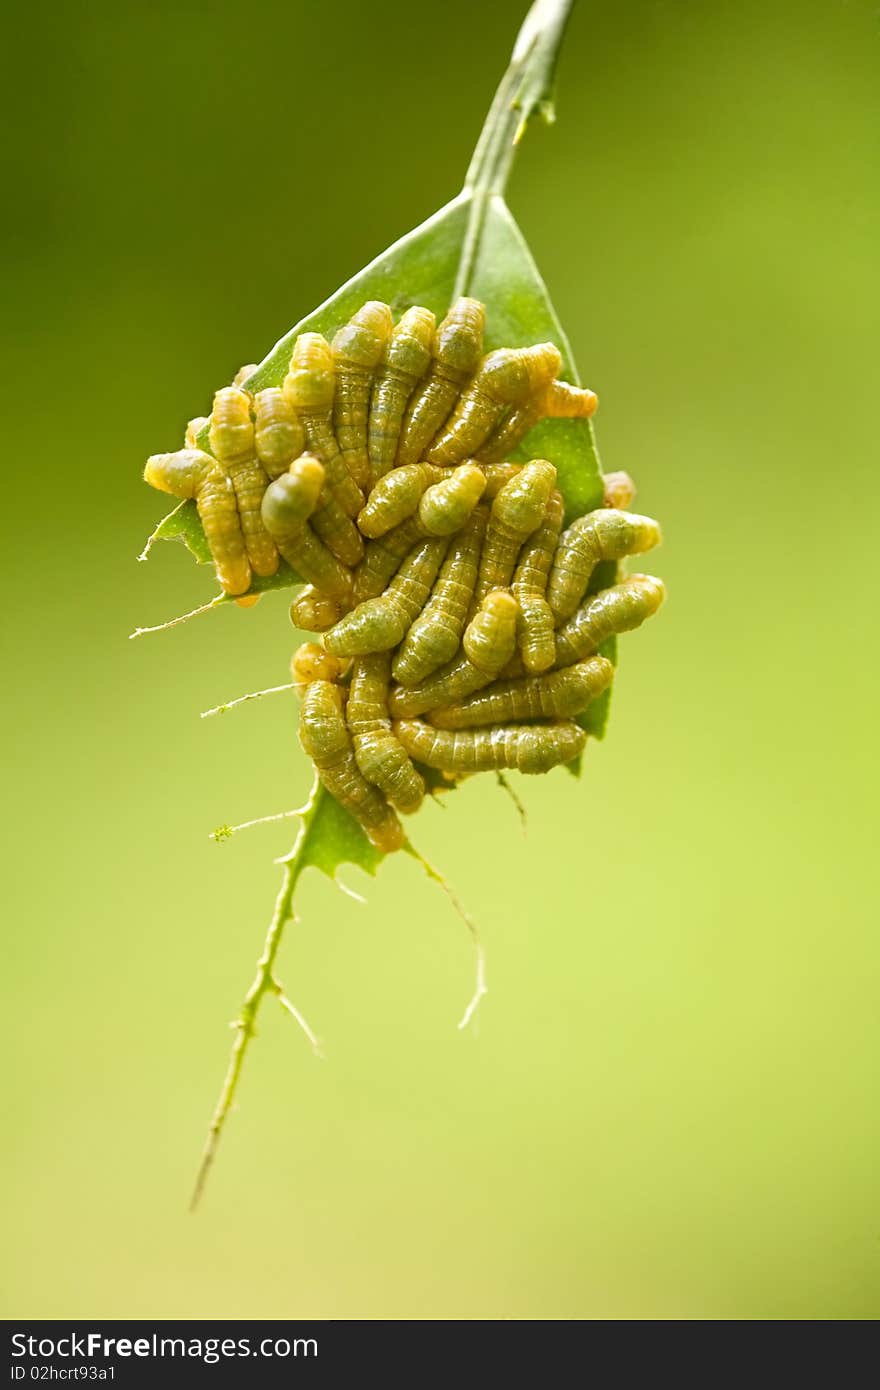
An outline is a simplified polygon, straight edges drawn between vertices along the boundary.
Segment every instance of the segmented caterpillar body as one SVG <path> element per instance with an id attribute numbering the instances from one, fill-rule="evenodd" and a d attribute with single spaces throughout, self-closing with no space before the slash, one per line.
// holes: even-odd
<path id="1" fill-rule="evenodd" d="M 215 458 L 199 450 L 185 449 L 173 453 L 153 455 L 148 459 L 144 473 L 145 481 L 155 488 L 181 498 L 194 498 L 214 564 L 218 580 L 225 593 L 232 596 L 245 594 L 251 585 L 251 572 L 232 482 Z"/>
<path id="2" fill-rule="evenodd" d="M 417 811 L 424 797 L 424 783 L 404 748 L 392 731 L 388 705 L 388 691 L 390 676 L 390 653 L 374 652 L 356 658 L 353 665 L 346 715 L 358 767 L 365 778 L 380 789 L 391 804 L 404 815 Z"/>
<path id="3" fill-rule="evenodd" d="M 414 306 L 405 312 L 392 332 L 385 357 L 373 390 L 368 427 L 368 448 L 372 481 L 380 479 L 395 464 L 402 421 L 412 391 L 427 369 L 430 361 L 435 319 L 432 312 L 419 306 Z"/>
<path id="4" fill-rule="evenodd" d="M 635 629 L 658 610 L 665 597 L 665 587 L 662 581 L 652 576 L 637 574 L 587 599 L 574 615 L 556 634 L 556 666 L 564 667 L 594 654 L 605 638 Z"/>
<path id="5" fill-rule="evenodd" d="M 480 566 L 476 593 L 477 601 L 481 600 L 490 590 L 509 585 L 522 543 L 540 526 L 545 514 L 548 501 L 556 480 L 556 468 L 547 460 L 536 460 L 521 468 L 514 477 L 500 489 L 492 505 Z"/>
<path id="6" fill-rule="evenodd" d="M 310 584 L 304 587 L 291 603 L 289 611 L 290 620 L 294 626 L 310 632 L 324 632 L 338 622 L 342 614 L 342 606 L 339 600 Z"/>
<path id="7" fill-rule="evenodd" d="M 487 595 L 465 630 L 462 655 L 422 683 L 412 688 L 398 687 L 392 690 L 389 703 L 392 714 L 403 717 L 417 714 L 459 700 L 490 683 L 507 665 L 515 650 L 518 605 L 512 595 L 503 589 Z"/>
<path id="8" fill-rule="evenodd" d="M 595 566 L 602 560 L 618 560 L 628 555 L 643 553 L 660 543 L 660 527 L 650 518 L 612 509 L 599 509 L 577 519 L 560 537 L 547 587 L 547 597 L 557 625 L 569 618 L 576 610 L 587 588 Z"/>
<path id="9" fill-rule="evenodd" d="M 445 471 L 436 466 L 425 463 L 417 463 L 394 468 L 383 476 L 370 491 L 367 501 L 357 519 L 361 533 L 372 540 L 378 538 L 416 513 L 423 494 L 432 484 L 441 482 L 446 475 Z"/>
<path id="10" fill-rule="evenodd" d="M 279 560 L 278 552 L 263 523 L 260 510 L 262 498 L 268 484 L 268 478 L 256 457 L 254 443 L 254 427 L 251 417 L 251 396 L 236 385 L 217 390 L 214 397 L 209 436 L 212 451 L 232 482 L 249 562 L 253 573 L 267 578 L 277 571 Z"/>
<path id="11" fill-rule="evenodd" d="M 445 554 L 447 541 L 441 537 L 422 541 L 411 550 L 391 584 L 382 594 L 358 605 L 325 634 L 324 642 L 328 650 L 342 656 L 388 651 L 400 642 L 408 628 L 416 619 L 427 601 Z"/>
<path id="12" fill-rule="evenodd" d="M 527 671 L 534 673 L 546 671 L 552 666 L 555 657 L 554 614 L 545 596 L 546 588 L 563 521 L 564 505 L 561 494 L 554 488 L 549 494 L 542 522 L 522 547 L 513 577 L 512 590 L 519 605 L 517 639 L 519 651 Z"/>
<path id="13" fill-rule="evenodd" d="M 496 682 L 466 698 L 431 711 L 428 722 L 439 728 L 458 729 L 523 720 L 573 717 L 583 712 L 587 705 L 610 685 L 614 672 L 613 664 L 604 658 L 596 656 L 560 670 L 516 679 Z"/>
<path id="14" fill-rule="evenodd" d="M 306 455 L 292 463 L 288 471 L 269 485 L 262 500 L 262 517 L 268 531 L 283 557 L 299 575 L 327 595 L 343 602 L 349 602 L 353 581 L 352 573 L 311 530 L 308 520 L 315 515 L 315 509 L 324 484 L 324 469 L 317 459 Z"/>
<path id="15" fill-rule="evenodd" d="M 329 345 L 320 334 L 308 332 L 300 335 L 295 341 L 283 390 L 289 402 L 303 423 L 309 448 L 320 460 L 325 468 L 328 487 L 339 507 L 348 518 L 356 516 L 363 504 L 363 494 L 346 466 L 332 428 L 332 416 L 336 386 L 336 377 L 333 356 Z"/>
<path id="16" fill-rule="evenodd" d="M 257 457 L 269 479 L 280 476 L 292 462 L 306 451 L 306 435 L 301 421 L 280 388 L 268 387 L 256 393 L 253 403 L 254 417 L 254 440 Z"/>
<path id="17" fill-rule="evenodd" d="M 545 773 L 559 764 L 571 761 L 583 751 L 587 735 L 576 723 L 559 721 L 542 725 L 498 725 L 489 729 L 448 730 L 435 728 L 419 720 L 398 719 L 392 725 L 395 734 L 409 755 L 429 767 L 455 774 L 466 774 L 489 770 L 514 769 L 528 775 Z"/>
<path id="18" fill-rule="evenodd" d="M 425 380 L 415 391 L 407 408 L 401 431 L 396 461 L 398 466 L 418 462 L 456 404 L 462 386 L 477 369 L 481 358 L 485 320 L 485 308 L 479 301 L 466 297 L 457 299 L 436 330 L 432 346 L 432 358 Z"/>
<path id="19" fill-rule="evenodd" d="M 488 516 L 488 508 L 479 505 L 457 536 L 453 537 L 447 557 L 429 601 L 406 635 L 393 663 L 393 673 L 396 680 L 405 686 L 414 686 L 453 659 L 459 648 L 475 588 L 480 554 Z"/>
<path id="20" fill-rule="evenodd" d="M 344 462 L 358 486 L 365 492 L 370 488 L 371 476 L 367 439 L 370 397 L 377 370 L 386 353 L 393 328 L 393 320 L 389 306 L 379 301 L 368 301 L 359 309 L 348 323 L 336 333 L 331 344 L 336 373 L 336 392 L 333 410 L 333 427 Z"/>
<path id="21" fill-rule="evenodd" d="M 475 456 L 497 426 L 507 407 L 521 403 L 551 381 L 561 367 L 561 354 L 552 342 L 527 348 L 496 350 L 484 359 L 472 382 L 462 393 L 446 426 L 427 452 L 427 460 L 446 466 L 457 464 L 466 458 Z"/>
<path id="22" fill-rule="evenodd" d="M 338 685 L 317 679 L 304 687 L 300 717 L 300 740 L 305 753 L 312 758 L 321 781 L 327 789 L 358 821 L 373 844 L 383 853 L 401 848 L 405 838 L 398 818 L 381 792 L 364 777 L 357 764 L 352 741 L 343 713 L 344 693 Z"/>

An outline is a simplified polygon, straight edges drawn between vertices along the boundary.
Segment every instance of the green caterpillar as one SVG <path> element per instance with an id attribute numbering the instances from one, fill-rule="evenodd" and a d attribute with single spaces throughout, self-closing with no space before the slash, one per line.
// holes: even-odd
<path id="1" fill-rule="evenodd" d="M 637 628 L 658 610 L 665 598 L 665 586 L 660 579 L 646 575 L 636 574 L 586 600 L 573 616 L 556 634 L 556 666 L 565 667 L 594 654 L 605 638 Z"/>
<path id="2" fill-rule="evenodd" d="M 463 698 L 486 685 L 496 678 L 509 662 L 515 650 L 518 606 L 512 595 L 504 589 L 488 593 L 464 632 L 462 655 L 421 684 L 412 688 L 398 687 L 392 690 L 389 703 L 392 714 L 403 717 L 418 714 Z"/>
<path id="3" fill-rule="evenodd" d="M 336 391 L 333 408 L 333 426 L 342 457 L 352 477 L 363 491 L 370 490 L 371 476 L 367 439 L 370 399 L 374 378 L 387 350 L 393 327 L 393 319 L 389 306 L 379 301 L 368 301 L 359 309 L 348 323 L 336 333 L 331 343 L 336 377 Z"/>
<path id="4" fill-rule="evenodd" d="M 498 350 L 485 357 L 471 383 L 462 393 L 446 426 L 427 452 L 428 461 L 446 466 L 457 464 L 466 458 L 475 456 L 497 426 L 507 407 L 520 403 L 549 383 L 561 368 L 561 354 L 551 342 L 527 348 Z"/>
<path id="5" fill-rule="evenodd" d="M 358 768 L 367 781 L 379 788 L 391 805 L 404 814 L 411 814 L 421 806 L 425 791 L 424 781 L 414 767 L 403 746 L 393 733 L 388 708 L 388 691 L 390 676 L 390 655 L 386 652 L 375 652 L 355 658 L 353 665 L 346 714 Z"/>
<path id="6" fill-rule="evenodd" d="M 325 469 L 329 489 L 342 512 L 349 518 L 356 516 L 363 504 L 363 494 L 348 470 L 333 431 L 332 416 L 336 387 L 336 379 L 333 355 L 329 345 L 319 333 L 303 333 L 295 341 L 287 374 L 282 390 L 303 423 L 310 451 L 321 461 Z"/>
<path id="7" fill-rule="evenodd" d="M 650 518 L 612 509 L 599 509 L 577 519 L 560 537 L 547 587 L 547 598 L 557 626 L 572 616 L 585 593 L 595 566 L 602 560 L 618 560 L 628 555 L 643 553 L 660 543 L 661 535 L 659 525 Z"/>
<path id="8" fill-rule="evenodd" d="M 321 782 L 335 799 L 354 816 L 376 848 L 384 853 L 401 848 L 405 839 L 400 821 L 380 791 L 364 777 L 357 764 L 352 741 L 343 712 L 345 696 L 340 686 L 325 680 L 314 680 L 304 686 L 300 716 L 300 741 L 304 750 L 314 763 Z"/>
<path id="9" fill-rule="evenodd" d="M 514 769 L 528 775 L 542 774 L 560 764 L 572 761 L 584 750 L 587 734 L 576 723 L 563 720 L 543 725 L 499 725 L 489 729 L 448 730 L 435 728 L 419 720 L 397 719 L 392 724 L 393 732 L 409 755 L 429 767 L 445 772 L 459 775 L 489 770 Z"/>
<path id="10" fill-rule="evenodd" d="M 368 449 L 372 479 L 374 483 L 392 468 L 396 459 L 402 420 L 412 391 L 427 369 L 430 361 L 435 322 L 434 313 L 418 305 L 407 310 L 392 331 L 384 361 L 373 390 L 368 429 Z"/>
<path id="11" fill-rule="evenodd" d="M 393 661 L 393 672 L 395 680 L 406 686 L 415 686 L 452 659 L 458 650 L 475 588 L 481 550 L 488 517 L 488 508 L 479 505 L 459 533 L 451 541 L 450 548 L 430 599 L 407 633 Z"/>
<path id="12" fill-rule="evenodd" d="M 522 543 L 540 526 L 545 515 L 549 498 L 556 481 L 556 468 L 547 460 L 536 460 L 521 468 L 513 478 L 502 486 L 493 503 L 481 559 L 476 592 L 478 602 L 491 590 L 507 586 L 510 582 Z"/>
<path id="13" fill-rule="evenodd" d="M 234 385 L 217 390 L 214 397 L 209 436 L 212 452 L 231 480 L 236 498 L 241 527 L 252 573 L 265 577 L 273 575 L 278 569 L 279 557 L 277 550 L 263 523 L 260 510 L 262 498 L 268 483 L 268 478 L 255 454 L 254 427 L 251 417 L 251 399 L 250 394 Z"/>
<path id="14" fill-rule="evenodd" d="M 292 463 L 288 472 L 269 484 L 262 501 L 262 518 L 279 551 L 295 571 L 322 592 L 347 604 L 350 599 L 353 581 L 352 573 L 311 530 L 309 521 L 313 516 L 324 485 L 325 471 L 317 459 L 306 455 Z"/>
<path id="15" fill-rule="evenodd" d="M 497 682 L 464 699 L 430 711 L 429 722 L 437 728 L 454 729 L 552 717 L 569 718 L 580 714 L 594 698 L 607 689 L 613 679 L 614 668 L 611 662 L 602 657 L 596 656 L 560 670 L 535 676 Z"/>
<path id="16" fill-rule="evenodd" d="M 544 595 L 563 521 L 564 503 L 560 493 L 554 488 L 549 495 L 541 523 L 522 547 L 512 582 L 512 590 L 520 608 L 517 635 L 518 646 L 525 670 L 534 673 L 546 672 L 555 660 L 554 615 Z"/>
<path id="17" fill-rule="evenodd" d="M 446 420 L 456 403 L 463 385 L 477 370 L 481 358 L 485 323 L 485 309 L 481 302 L 471 298 L 464 297 L 457 299 L 436 330 L 432 345 L 432 357 L 425 380 L 415 391 L 407 407 L 401 430 L 396 462 L 400 466 L 418 462 Z"/>
<path id="18" fill-rule="evenodd" d="M 430 594 L 448 544 L 445 538 L 432 538 L 422 542 L 411 550 L 395 578 L 385 592 L 358 605 L 325 634 L 324 641 L 328 650 L 339 656 L 347 656 L 387 651 L 396 646 L 422 610 Z"/>
<path id="19" fill-rule="evenodd" d="M 213 456 L 196 449 L 186 449 L 171 453 L 153 455 L 148 459 L 144 472 L 145 481 L 153 487 L 180 498 L 194 498 L 214 564 L 218 580 L 225 593 L 232 596 L 245 594 L 251 585 L 251 572 L 232 482 Z"/>

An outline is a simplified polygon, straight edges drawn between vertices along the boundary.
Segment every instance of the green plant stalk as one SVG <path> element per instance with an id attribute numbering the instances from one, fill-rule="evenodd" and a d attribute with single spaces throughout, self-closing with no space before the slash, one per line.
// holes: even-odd
<path id="1" fill-rule="evenodd" d="M 573 0 L 535 0 L 521 29 L 509 65 L 496 92 L 471 161 L 461 198 L 469 200 L 469 215 L 458 266 L 455 295 L 466 293 L 471 283 L 492 199 L 502 198 L 518 143 L 532 114 L 538 110 L 547 121 L 553 120 L 552 87 L 556 61 Z M 283 859 L 284 875 L 255 975 L 233 1026 L 235 1038 L 222 1088 L 211 1119 L 189 1207 L 194 1211 L 201 1199 L 229 1112 L 234 1102 L 249 1044 L 255 1034 L 258 1011 L 266 994 L 274 994 L 299 1023 L 317 1052 L 317 1042 L 307 1024 L 286 996 L 273 970 L 287 921 L 293 917 L 293 896 L 300 874 L 309 863 L 310 841 L 329 795 L 317 780 L 303 812 L 300 831 L 291 852 Z M 478 943 L 478 988 L 462 1022 L 467 1023 L 485 989 Z M 441 877 L 416 854 L 426 871 L 449 892 Z"/>

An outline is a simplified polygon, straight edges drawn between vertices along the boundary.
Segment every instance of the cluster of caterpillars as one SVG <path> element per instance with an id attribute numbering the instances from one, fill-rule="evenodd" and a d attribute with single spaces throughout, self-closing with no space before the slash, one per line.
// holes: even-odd
<path id="1" fill-rule="evenodd" d="M 230 596 L 247 596 L 254 575 L 272 575 L 282 557 L 307 584 L 290 606 L 293 625 L 323 635 L 323 646 L 306 642 L 293 657 L 294 682 L 302 695 L 300 737 L 326 788 L 355 816 L 377 848 L 387 852 L 405 843 L 397 812 L 413 813 L 424 798 L 426 767 L 454 778 L 489 769 L 542 773 L 581 754 L 587 735 L 576 719 L 610 683 L 614 668 L 597 650 L 609 636 L 637 627 L 659 607 L 665 593 L 660 579 L 635 574 L 595 593 L 591 584 L 597 565 L 647 551 L 661 539 L 656 521 L 625 511 L 635 492 L 627 474 L 606 475 L 604 506 L 564 527 L 564 506 L 551 461 L 509 462 L 510 455 L 540 418 L 589 418 L 598 404 L 594 393 L 558 380 L 562 357 L 553 343 L 483 353 L 484 305 L 461 297 L 438 325 L 429 310 L 414 305 L 394 324 L 389 306 L 370 300 L 328 341 L 313 332 L 297 337 L 283 385 L 250 393 L 239 383 L 216 392 L 211 419 L 190 422 L 185 449 L 148 460 L 146 481 L 177 496 L 195 498 L 222 587 Z M 196 435 L 208 424 L 211 453 L 195 448 Z"/>

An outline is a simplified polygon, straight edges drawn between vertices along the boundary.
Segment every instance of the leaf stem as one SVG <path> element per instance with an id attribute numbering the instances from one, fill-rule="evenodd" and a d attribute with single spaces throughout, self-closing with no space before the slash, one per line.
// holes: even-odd
<path id="1" fill-rule="evenodd" d="M 286 923 L 293 915 L 293 895 L 303 864 L 303 856 L 310 828 L 320 804 L 321 788 L 316 779 L 308 802 L 301 812 L 301 827 L 293 848 L 283 860 L 284 874 L 254 979 L 244 999 L 238 1016 L 233 1024 L 235 1036 L 225 1077 L 210 1123 L 191 1199 L 190 1210 L 195 1211 L 201 1197 L 217 1150 L 224 1125 L 234 1101 L 248 1047 L 256 1031 L 256 1017 L 265 994 L 274 994 L 300 1025 L 316 1051 L 317 1042 L 309 1026 L 287 998 L 274 972 L 275 963 Z"/>
<path id="2" fill-rule="evenodd" d="M 534 0 L 518 35 L 510 62 L 498 87 L 473 154 L 464 185 L 464 194 L 470 194 L 470 213 L 456 279 L 454 297 L 469 293 L 488 208 L 493 197 L 504 195 L 517 146 L 533 113 L 537 110 L 549 124 L 554 118 L 552 95 L 556 64 L 566 25 L 574 0 Z"/>

